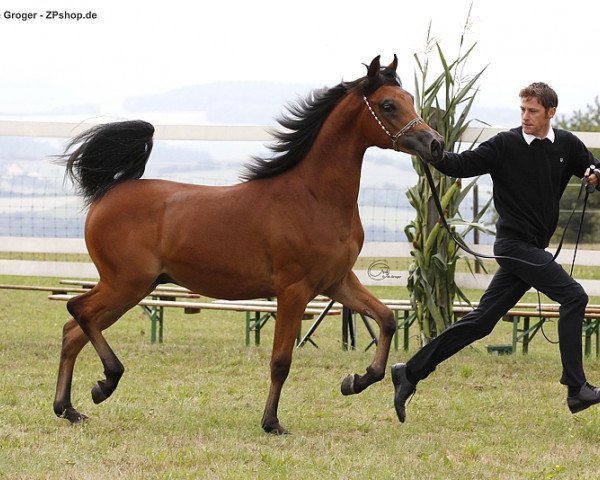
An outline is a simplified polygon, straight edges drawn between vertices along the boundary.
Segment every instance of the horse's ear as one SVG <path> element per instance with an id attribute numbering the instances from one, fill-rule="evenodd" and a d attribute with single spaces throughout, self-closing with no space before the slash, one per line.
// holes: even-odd
<path id="1" fill-rule="evenodd" d="M 381 66 L 380 65 L 380 55 L 377 55 L 372 61 L 368 68 L 368 72 L 367 76 L 370 78 L 373 78 L 380 73 Z"/>
<path id="2" fill-rule="evenodd" d="M 394 54 L 394 58 L 392 62 L 385 68 L 388 70 L 390 70 L 396 72 L 398 64 L 398 59 L 396 54 Z"/>

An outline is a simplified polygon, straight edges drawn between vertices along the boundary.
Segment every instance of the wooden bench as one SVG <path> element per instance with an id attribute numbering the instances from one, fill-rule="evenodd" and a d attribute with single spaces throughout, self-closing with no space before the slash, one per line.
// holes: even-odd
<path id="1" fill-rule="evenodd" d="M 381 301 L 393 311 L 396 318 L 397 329 L 394 338 L 394 347 L 397 351 L 399 347 L 399 334 L 402 330 L 403 344 L 403 350 L 408 352 L 410 339 L 410 328 L 416 320 L 417 316 L 410 301 L 406 299 L 382 299 Z M 477 306 L 479 302 L 473 302 L 470 307 L 464 303 L 460 303 L 456 302 L 454 306 L 454 312 L 460 316 L 472 311 L 473 307 Z"/>
<path id="2" fill-rule="evenodd" d="M 259 346 L 261 330 L 268 320 L 276 317 L 277 305 L 276 300 L 251 300 L 233 301 L 217 300 L 209 302 L 189 301 L 201 296 L 179 286 L 160 286 L 138 304 L 151 322 L 151 342 L 163 342 L 165 308 L 182 308 L 186 314 L 199 313 L 202 309 L 244 312 L 246 317 L 245 334 L 246 345 L 250 345 L 254 333 L 254 344 Z M 513 326 L 511 345 L 501 345 L 503 352 L 516 352 L 518 343 L 522 343 L 522 352 L 527 354 L 529 345 L 546 320 L 559 317 L 557 304 L 541 304 L 541 312 L 537 303 L 519 303 L 504 316 L 503 320 L 511 322 Z M 342 314 L 342 349 L 356 348 L 356 313 L 322 297 L 318 297 L 307 305 L 304 318 L 316 319 L 304 336 L 296 341 L 299 348 L 309 342 L 317 346 L 311 336 L 323 319 L 329 315 Z M 66 301 L 78 294 L 84 293 L 94 286 L 96 282 L 76 280 L 60 280 L 61 286 L 10 285 L 0 283 L 0 289 L 50 292 L 49 299 Z M 400 330 L 403 334 L 403 348 L 406 352 L 409 348 L 410 328 L 416 319 L 416 315 L 409 300 L 401 299 L 381 300 L 395 313 L 397 328 L 394 337 L 394 348 L 398 351 Z M 583 334 L 585 338 L 584 349 L 585 355 L 590 356 L 592 349 L 592 341 L 595 334 L 596 357 L 600 357 L 600 305 L 590 305 L 586 309 L 583 325 Z M 471 306 L 457 302 L 454 307 L 455 314 L 461 316 L 471 311 L 478 303 L 474 302 Z M 377 343 L 377 337 L 367 318 L 361 316 L 370 336 L 371 341 L 367 347 Z"/>
<path id="3" fill-rule="evenodd" d="M 402 331 L 403 345 L 403 350 L 408 352 L 410 337 L 410 328 L 416 320 L 416 314 L 413 309 L 410 300 L 404 299 L 382 299 L 381 301 L 393 311 L 396 321 L 396 331 L 393 338 L 394 349 L 397 351 L 399 347 L 399 343 L 400 331 Z M 343 349 L 356 348 L 356 322 L 355 317 L 358 313 L 349 310 L 336 302 L 335 307 L 342 308 L 343 322 Z M 377 344 L 377 337 L 367 318 L 363 315 L 358 314 L 362 319 L 364 324 L 370 335 L 371 341 L 365 349 Z M 305 336 L 300 342 L 298 346 L 301 347 L 308 341 L 312 342 L 311 335 L 318 326 L 322 318 L 315 321 Z M 471 311 L 473 307 L 466 307 L 465 304 L 456 304 L 455 309 L 465 312 Z"/>
<path id="4" fill-rule="evenodd" d="M 196 293 L 191 292 L 190 290 L 183 287 L 177 286 L 159 285 L 153 292 L 165 292 L 178 293 L 183 294 L 177 296 L 186 296 L 186 294 L 190 296 L 190 298 L 197 298 L 201 296 Z M 98 282 L 92 281 L 80 280 L 66 279 L 62 279 L 58 282 L 62 285 L 66 285 L 77 286 L 82 288 L 89 289 L 93 288 Z"/>
<path id="5" fill-rule="evenodd" d="M 152 303 L 145 301 L 138 304 L 150 321 L 151 327 L 151 342 L 154 343 L 158 340 L 159 344 L 163 342 L 165 306 L 154 302 L 175 301 L 179 299 L 188 299 L 200 298 L 200 295 L 182 287 L 160 285 L 152 292 L 148 296 Z M 72 285 L 84 288 L 88 290 L 94 287 L 97 282 L 93 281 L 63 279 L 58 282 L 63 285 Z M 199 313 L 201 309 L 191 306 L 183 306 L 184 313 L 189 314 Z"/>
<path id="6" fill-rule="evenodd" d="M 512 341 L 512 351 L 516 352 L 518 342 L 522 343 L 522 354 L 528 353 L 528 348 L 535 335 L 541 330 L 545 322 L 549 319 L 559 319 L 559 305 L 551 305 L 541 305 L 541 310 L 538 308 L 519 308 L 511 309 L 502 319 L 506 321 L 511 322 L 513 326 Z M 582 333 L 584 336 L 584 352 L 585 356 L 590 356 L 592 349 L 592 339 L 595 334 L 595 343 L 596 357 L 600 357 L 600 338 L 599 334 L 600 324 L 600 306 L 590 306 L 586 308 L 583 321 Z"/>
<path id="7" fill-rule="evenodd" d="M 522 350 L 524 354 L 528 353 L 529 344 L 541 329 L 546 320 L 553 318 L 559 318 L 559 306 L 555 304 L 544 304 L 520 302 L 504 316 L 503 320 L 512 323 L 512 342 L 510 346 L 500 345 L 504 353 L 512 353 L 517 351 L 518 344 L 522 343 Z M 398 340 L 399 332 L 403 330 L 403 350 L 407 351 L 409 347 L 409 330 L 416 319 L 416 314 L 408 300 L 381 300 L 396 313 L 397 325 L 397 330 L 394 340 L 394 348 L 398 350 Z M 595 344 L 596 356 L 600 358 L 600 306 L 590 305 L 585 310 L 582 333 L 584 337 L 584 352 L 586 356 L 591 355 L 593 338 L 595 334 Z M 477 306 L 479 302 L 473 302 L 471 306 L 461 303 L 454 303 L 454 313 L 458 316 L 463 316 L 471 311 Z"/>
<path id="8" fill-rule="evenodd" d="M 161 286 L 150 293 L 147 300 L 139 304 L 143 311 L 149 319 L 151 323 L 151 341 L 154 342 L 158 339 L 162 343 L 163 332 L 164 306 L 147 302 L 175 301 L 179 298 L 191 299 L 200 297 L 200 295 L 178 287 L 163 287 Z M 97 282 L 74 280 L 60 280 L 61 286 L 48 286 L 16 285 L 0 284 L 0 289 L 12 290 L 49 292 L 52 299 L 67 300 L 77 295 L 88 292 Z M 184 307 L 185 313 L 198 313 L 200 310 L 194 307 Z"/>
<path id="9" fill-rule="evenodd" d="M 250 345 L 252 332 L 254 335 L 254 344 L 259 346 L 261 329 L 270 318 L 274 318 L 277 310 L 277 301 L 262 300 L 197 302 L 188 300 L 200 298 L 200 295 L 178 286 L 166 286 L 160 285 L 138 304 L 151 323 L 151 331 L 150 335 L 152 343 L 163 341 L 164 328 L 165 308 L 182 308 L 185 314 L 193 314 L 198 313 L 202 310 L 214 310 L 243 312 L 246 316 L 246 345 Z M 0 283 L 0 288 L 4 289 L 49 292 L 49 300 L 65 301 L 88 291 L 97 284 L 93 281 L 63 279 L 59 281 L 60 286 L 4 285 Z M 305 311 L 305 318 L 313 318 L 324 313 L 326 302 L 322 301 L 315 301 L 310 304 Z M 323 316 L 340 314 L 340 308 L 326 310 Z"/>
<path id="10" fill-rule="evenodd" d="M 0 289 L 50 292 L 53 294 L 87 293 L 95 283 L 93 282 L 77 282 L 74 287 L 56 286 L 10 284 L 0 284 Z M 201 296 L 184 289 L 177 289 L 174 287 L 159 287 L 147 296 L 165 298 L 198 298 Z M 64 281 L 60 281 L 61 285 Z M 90 284 L 90 286 L 85 285 Z"/>
<path id="11" fill-rule="evenodd" d="M 12 290 L 33 291 L 37 291 L 50 292 L 53 294 L 80 293 L 84 293 L 90 289 L 82 288 L 67 287 L 53 286 L 41 286 L 27 285 L 5 284 L 0 284 L 0 289 Z"/>
<path id="12" fill-rule="evenodd" d="M 318 326 L 326 316 L 342 314 L 342 347 L 345 351 L 350 345 L 355 348 L 356 338 L 351 326 L 347 323 L 348 319 L 344 308 L 341 304 L 337 304 L 329 299 L 320 296 L 308 303 L 305 311 L 304 320 L 316 319 L 303 337 L 299 331 L 297 341 L 297 347 L 302 347 L 309 342 L 314 346 L 318 348 L 317 344 L 311 337 Z M 276 319 L 277 300 L 255 299 L 257 300 L 215 300 L 214 304 L 225 305 L 229 304 L 238 305 L 245 305 L 250 307 L 246 313 L 246 345 L 250 345 L 250 338 L 253 331 L 255 345 L 260 345 L 260 332 L 269 319 Z M 264 307 L 269 307 L 272 311 L 264 311 Z M 253 306 L 255 310 L 250 310 Z M 372 333 L 372 339 L 375 338 Z"/>
<path id="13" fill-rule="evenodd" d="M 233 311 L 246 313 L 247 322 L 246 333 L 246 345 L 250 345 L 250 332 L 255 331 L 255 344 L 260 345 L 260 331 L 268 319 L 275 316 L 277 309 L 276 301 L 213 301 L 209 302 L 189 301 L 163 298 L 153 299 L 147 298 L 142 300 L 138 304 L 145 312 L 151 321 L 152 325 L 151 338 L 152 343 L 163 341 L 164 313 L 164 308 L 182 308 L 186 314 L 198 313 L 202 310 Z M 76 296 L 71 294 L 50 294 L 47 299 L 58 301 L 67 301 Z M 305 308 L 305 315 L 318 315 L 323 314 L 323 310 L 317 306 L 313 306 Z M 339 310 L 335 309 L 324 313 L 328 315 L 340 314 Z M 170 291 L 166 294 L 175 295 L 180 295 L 185 292 Z M 248 318 L 255 318 L 254 325 Z M 164 293 L 161 289 L 159 297 Z"/>

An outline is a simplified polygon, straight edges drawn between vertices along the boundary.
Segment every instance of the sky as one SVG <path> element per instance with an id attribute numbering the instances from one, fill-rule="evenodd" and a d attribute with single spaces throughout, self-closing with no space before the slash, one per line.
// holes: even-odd
<path id="1" fill-rule="evenodd" d="M 398 71 L 407 90 L 414 91 L 414 53 L 424 53 L 428 26 L 448 57 L 455 57 L 470 6 L 472 10 L 465 45 L 477 44 L 467 64 L 467 73 L 475 73 L 487 66 L 480 83 L 476 106 L 495 108 L 515 108 L 518 121 L 519 89 L 534 81 L 545 81 L 555 88 L 559 97 L 559 114 L 567 114 L 591 104 L 600 93 L 600 63 L 598 59 L 598 26 L 600 3 L 578 0 L 569 1 L 549 0 L 542 2 L 470 0 L 374 1 L 304 0 L 300 2 L 229 0 L 150 2 L 146 0 L 55 0 L 51 1 L 1 0 L 0 5 L 0 114 L 25 114 L 62 106 L 102 103 L 105 111 L 118 113 L 122 100 L 133 95 L 159 93 L 190 85 L 231 81 L 265 81 L 330 86 L 365 75 L 365 64 L 378 54 L 387 65 L 397 53 L 399 60 Z M 96 19 L 45 19 L 48 7 L 59 12 L 95 13 Z M 7 16 L 25 13 L 36 16 L 25 21 Z"/>

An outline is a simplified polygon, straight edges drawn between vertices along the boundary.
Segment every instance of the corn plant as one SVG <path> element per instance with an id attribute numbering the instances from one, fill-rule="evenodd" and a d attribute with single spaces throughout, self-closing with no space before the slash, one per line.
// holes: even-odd
<path id="1" fill-rule="evenodd" d="M 469 302 L 454 280 L 456 263 L 460 257 L 460 252 L 456 243 L 442 225 L 420 159 L 413 157 L 413 165 L 419 177 L 417 184 L 408 190 L 407 195 L 416 212 L 415 218 L 405 229 L 406 236 L 413 246 L 412 254 L 413 260 L 409 268 L 408 287 L 421 334 L 422 344 L 426 343 L 450 325 L 455 319 L 452 308 L 455 299 L 459 297 Z M 416 103 L 422 117 L 444 137 L 445 150 L 452 151 L 459 146 L 460 138 L 471 123 L 468 116 L 477 92 L 476 84 L 486 68 L 469 77 L 465 76 L 465 65 L 476 44 L 465 49 L 465 38 L 470 16 L 470 12 L 461 38 L 458 55 L 453 61 L 448 62 L 438 42 L 431 37 L 431 24 L 428 31 L 425 53 L 414 55 L 417 66 L 415 71 Z M 460 179 L 452 178 L 432 170 L 436 191 L 440 199 L 443 211 L 454 234 L 461 239 L 474 229 L 489 231 L 479 221 L 490 203 L 491 199 L 476 213 L 471 221 L 466 221 L 460 216 L 459 205 L 476 184 L 477 178 L 463 187 Z M 430 57 L 434 51 L 442 68 L 441 74 L 429 82 Z M 461 231 L 454 230 L 460 225 Z"/>

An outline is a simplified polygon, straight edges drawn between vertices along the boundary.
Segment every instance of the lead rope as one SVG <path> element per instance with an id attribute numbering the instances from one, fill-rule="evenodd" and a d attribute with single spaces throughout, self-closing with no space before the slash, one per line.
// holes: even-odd
<path id="1" fill-rule="evenodd" d="M 454 233 L 447 224 L 431 172 L 427 164 L 419 157 L 422 166 L 425 172 L 428 183 L 432 192 L 432 196 L 440 217 L 443 226 L 458 246 L 466 252 L 479 258 L 494 259 L 506 259 L 520 262 L 532 266 L 542 267 L 547 265 L 556 260 L 562 248 L 568 227 L 574 215 L 583 192 L 585 189 L 581 216 L 575 244 L 573 258 L 570 273 L 571 278 L 573 272 L 577 250 L 582 230 L 583 221 L 590 191 L 588 186 L 586 177 L 582 178 L 582 183 L 573 209 L 569 217 L 563 232 L 556 251 L 552 258 L 547 262 L 540 264 L 513 257 L 507 256 L 486 255 L 476 252 L 471 249 L 460 239 Z M 544 331 L 543 326 L 547 319 L 542 317 L 541 297 L 539 291 L 537 291 L 538 303 L 538 311 L 540 319 L 540 329 L 545 339 L 552 344 L 557 344 L 558 340 L 554 341 L 549 338 Z M 594 166 L 590 166 L 593 173 L 595 170 Z"/>
<path id="2" fill-rule="evenodd" d="M 574 247 L 573 257 L 569 274 L 572 278 L 579 243 L 588 199 L 590 191 L 594 191 L 588 188 L 585 177 L 583 177 L 580 193 L 585 188 L 586 191 L 583 202 L 581 215 L 578 230 Z M 538 310 L 541 321 L 541 325 L 540 327 L 542 334 L 547 341 L 552 344 L 558 344 L 560 340 L 552 341 L 546 334 L 543 327 L 547 319 L 541 316 L 542 307 L 541 306 L 541 296 L 539 291 L 537 291 L 538 303 Z M 594 171 L 593 166 L 589 167 Z M 575 207 L 577 207 L 577 201 Z"/>
<path id="3" fill-rule="evenodd" d="M 572 265 L 570 275 L 572 275 L 578 245 L 582 228 L 583 220 L 589 194 L 595 187 L 589 188 L 586 176 L 582 180 L 582 184 L 574 208 L 569 217 L 556 251 L 552 258 L 547 262 L 539 264 L 518 258 L 507 256 L 486 255 L 476 252 L 471 249 L 460 239 L 455 234 L 450 228 L 446 220 L 430 169 L 425 161 L 419 156 L 419 160 L 426 175 L 439 216 L 443 226 L 455 242 L 461 249 L 470 254 L 480 258 L 493 259 L 505 259 L 520 262 L 531 266 L 542 267 L 547 265 L 555 261 L 561 251 L 568 227 L 575 212 L 584 188 L 586 190 L 580 223 L 576 240 Z M 372 108 L 366 96 L 363 94 L 363 99 L 369 111 L 386 134 L 391 138 L 394 150 L 400 150 L 398 140 L 403 135 L 415 126 L 425 122 L 418 116 L 409 122 L 394 135 L 388 130 Z M 539 291 L 538 292 L 538 311 L 541 318 L 541 301 Z M 590 170 L 600 178 L 600 173 L 596 170 L 594 165 L 590 165 Z M 545 320 L 546 319 L 542 319 L 542 327 Z M 542 333 L 547 338 L 542 328 Z"/>
<path id="4" fill-rule="evenodd" d="M 418 157 L 422 166 L 432 193 L 432 196 L 442 224 L 451 237 L 462 250 L 476 257 L 495 260 L 500 259 L 510 260 L 520 262 L 531 266 L 542 267 L 552 263 L 558 256 L 562 248 L 564 241 L 566 232 L 575 212 L 584 188 L 587 191 L 584 199 L 584 204 L 587 203 L 588 191 L 585 187 L 585 183 L 582 183 L 574 208 L 570 215 L 560 240 L 556 251 L 552 258 L 546 262 L 540 264 L 522 259 L 508 256 L 496 255 L 487 255 L 480 253 L 474 251 L 465 244 L 450 228 L 445 217 L 430 169 L 425 161 L 420 157 Z M 579 233 L 577 240 L 579 240 Z"/>
<path id="5" fill-rule="evenodd" d="M 575 244 L 574 249 L 572 262 L 570 270 L 570 275 L 572 278 L 576 258 L 578 247 L 579 242 L 582 230 L 583 222 L 585 214 L 588 199 L 590 191 L 585 183 L 585 177 L 582 182 L 582 188 L 586 187 L 586 192 L 583 203 L 581 216 L 578 230 Z"/>

